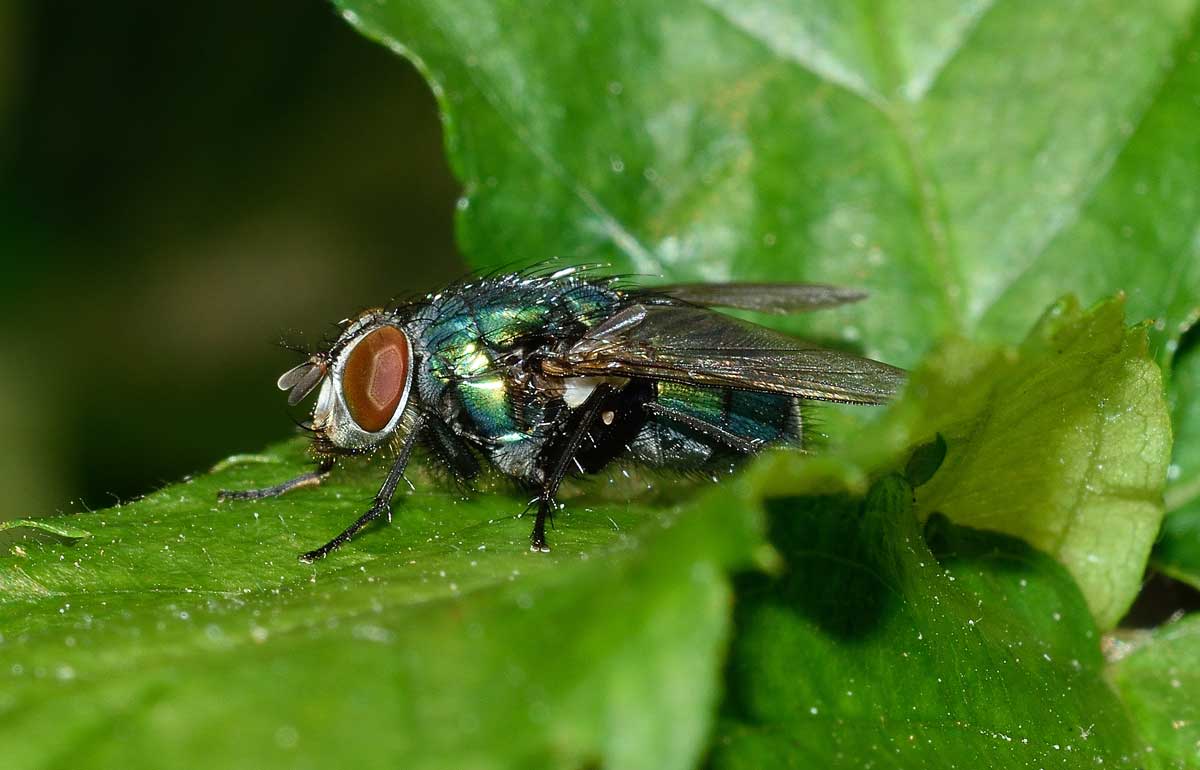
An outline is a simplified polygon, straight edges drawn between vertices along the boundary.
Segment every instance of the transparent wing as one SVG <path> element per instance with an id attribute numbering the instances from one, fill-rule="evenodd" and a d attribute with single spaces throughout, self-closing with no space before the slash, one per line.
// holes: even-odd
<path id="1" fill-rule="evenodd" d="M 821 347 L 716 312 L 697 307 L 670 305 L 635 305 L 622 310 L 592 330 L 567 352 L 543 362 L 545 372 L 562 376 L 629 376 L 785 394 L 809 399 L 868 404 L 883 403 L 896 394 L 905 382 L 905 371 L 876 361 Z"/>
<path id="2" fill-rule="evenodd" d="M 777 314 L 785 314 L 812 311 L 866 299 L 867 293 L 861 290 L 822 284 L 721 283 L 698 283 L 694 284 L 680 284 L 657 287 L 648 290 L 650 294 L 663 295 L 696 305 L 722 307 Z"/>

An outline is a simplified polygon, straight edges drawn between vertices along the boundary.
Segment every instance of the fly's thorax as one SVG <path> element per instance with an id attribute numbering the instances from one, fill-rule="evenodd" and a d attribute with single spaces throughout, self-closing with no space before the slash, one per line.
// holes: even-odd
<path id="1" fill-rule="evenodd" d="M 312 427 L 316 434 L 335 448 L 353 451 L 368 451 L 375 448 L 396 431 L 403 418 L 413 384 L 413 349 L 408 335 L 394 316 L 375 310 L 364 313 L 345 330 L 326 357 L 327 376 L 323 379 L 313 414 Z"/>

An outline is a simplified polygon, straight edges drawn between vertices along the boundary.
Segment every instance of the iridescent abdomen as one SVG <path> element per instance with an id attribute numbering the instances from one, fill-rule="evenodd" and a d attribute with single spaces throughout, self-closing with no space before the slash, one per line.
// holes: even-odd
<path id="1" fill-rule="evenodd" d="M 789 396 L 700 386 L 666 381 L 655 382 L 655 401 L 673 411 L 697 418 L 709 424 L 718 426 L 741 438 L 764 443 L 800 444 L 802 437 L 802 418 L 799 400 Z M 667 417 L 656 416 L 649 419 L 630 446 L 633 458 L 648 465 L 686 469 L 700 468 L 713 461 L 729 457 L 735 453 L 712 438 Z"/>

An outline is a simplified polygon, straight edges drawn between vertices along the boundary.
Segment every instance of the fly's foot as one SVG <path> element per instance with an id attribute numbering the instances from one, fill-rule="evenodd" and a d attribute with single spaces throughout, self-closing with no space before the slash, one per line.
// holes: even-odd
<path id="1" fill-rule="evenodd" d="M 551 550 L 544 536 L 535 532 L 531 536 L 531 544 L 530 548 L 531 552 L 549 553 Z"/>
<path id="2" fill-rule="evenodd" d="M 299 555 L 298 560 L 303 563 L 310 564 L 325 557 L 349 541 L 360 531 L 373 521 L 385 515 L 390 523 L 392 513 L 391 504 L 377 499 L 370 509 L 339 535 L 318 548 Z"/>
<path id="3" fill-rule="evenodd" d="M 530 548 L 531 552 L 549 553 L 551 549 L 546 540 L 544 533 L 535 529 L 530 538 L 531 544 Z"/>
<path id="4" fill-rule="evenodd" d="M 531 545 L 530 550 L 536 552 L 549 553 L 550 549 L 545 534 L 545 525 L 548 518 L 552 521 L 552 513 L 555 503 L 551 500 L 541 498 L 538 502 L 538 511 L 534 526 L 530 536 Z"/>

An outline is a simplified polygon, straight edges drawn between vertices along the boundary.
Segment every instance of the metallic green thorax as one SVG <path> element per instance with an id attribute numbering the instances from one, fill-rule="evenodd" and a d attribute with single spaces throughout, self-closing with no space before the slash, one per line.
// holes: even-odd
<path id="1" fill-rule="evenodd" d="M 522 382 L 512 359 L 542 339 L 570 331 L 577 334 L 604 316 L 619 301 L 616 293 L 587 284 L 558 287 L 558 291 L 548 292 L 542 281 L 511 281 L 504 291 L 480 284 L 481 291 L 450 296 L 440 303 L 440 315 L 427 329 L 430 372 L 443 387 L 453 391 L 481 444 L 516 443 L 531 437 L 544 412 L 533 393 L 523 392 L 534 384 Z"/>

